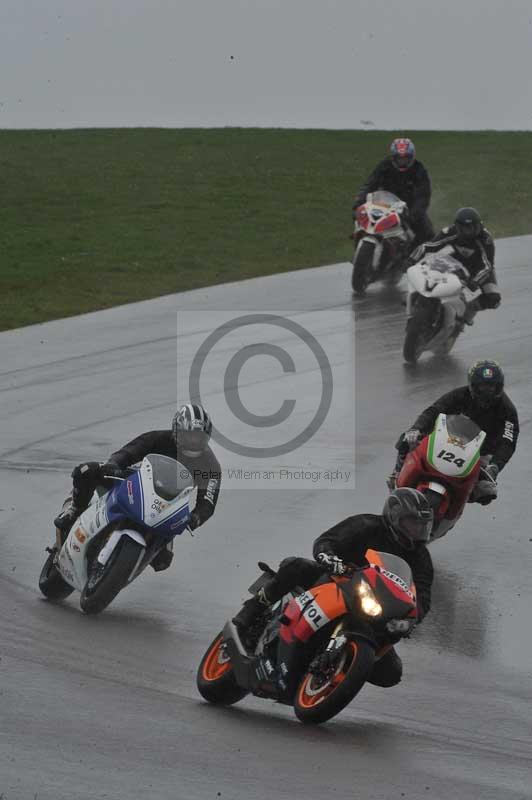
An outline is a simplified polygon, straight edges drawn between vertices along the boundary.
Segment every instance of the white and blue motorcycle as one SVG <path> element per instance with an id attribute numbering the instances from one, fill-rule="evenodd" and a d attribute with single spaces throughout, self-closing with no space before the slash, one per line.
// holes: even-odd
<path id="1" fill-rule="evenodd" d="M 126 478 L 112 478 L 114 486 L 106 493 L 96 492 L 91 503 L 74 523 L 65 541 L 50 549 L 39 579 L 39 588 L 49 600 L 66 599 L 75 589 L 81 593 L 80 607 L 86 614 L 96 614 L 105 609 L 121 590 L 139 576 L 161 550 L 187 529 L 190 516 L 196 505 L 197 491 L 191 474 L 182 464 L 165 456 L 149 453 L 139 467 L 130 469 Z"/>

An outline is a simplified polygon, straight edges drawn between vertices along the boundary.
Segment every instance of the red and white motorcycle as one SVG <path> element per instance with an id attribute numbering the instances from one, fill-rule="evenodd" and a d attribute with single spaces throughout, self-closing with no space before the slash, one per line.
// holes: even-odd
<path id="1" fill-rule="evenodd" d="M 403 347 L 404 360 L 410 364 L 415 364 L 422 353 L 427 350 L 442 356 L 449 353 L 464 327 L 464 316 L 467 304 L 481 293 L 479 289 L 472 291 L 467 286 L 470 276 L 468 270 L 445 248 L 439 252 L 431 254 L 407 269 L 408 290 L 406 307 L 407 315 L 406 334 Z"/>
<path id="2" fill-rule="evenodd" d="M 486 435 L 473 421 L 463 415 L 447 415 L 440 413 L 433 430 L 428 436 L 423 437 L 417 446 L 408 453 L 393 485 L 388 484 L 390 489 L 405 487 L 414 488 L 423 493 L 434 511 L 434 524 L 431 536 L 431 541 L 445 535 L 459 521 L 467 502 L 475 501 L 484 504 L 497 497 L 497 484 L 483 468 L 489 462 L 490 456 L 481 456 L 480 451 Z"/>
<path id="3" fill-rule="evenodd" d="M 379 280 L 384 280 L 391 285 L 398 283 L 404 271 L 404 262 L 412 248 L 414 234 L 407 221 L 408 210 L 406 203 L 390 192 L 380 190 L 368 194 L 366 200 L 357 210 L 353 237 L 355 249 L 353 261 L 352 288 L 356 294 L 363 294 L 370 283 Z"/>

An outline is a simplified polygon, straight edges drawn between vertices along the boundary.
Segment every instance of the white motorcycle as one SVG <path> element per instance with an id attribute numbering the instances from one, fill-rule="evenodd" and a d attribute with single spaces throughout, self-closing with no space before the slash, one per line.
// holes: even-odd
<path id="1" fill-rule="evenodd" d="M 450 352 L 457 338 L 464 328 L 464 316 L 467 304 L 481 293 L 479 289 L 472 291 L 467 286 L 470 276 L 469 271 L 447 251 L 443 250 L 437 253 L 430 254 L 407 270 L 408 289 L 406 334 L 403 349 L 404 361 L 414 365 L 424 351 L 430 351 L 441 356 Z"/>
<path id="2" fill-rule="evenodd" d="M 42 569 L 39 580 L 39 589 L 50 600 L 65 599 L 75 590 L 81 592 L 80 607 L 86 614 L 96 614 L 103 610 L 125 586 L 132 582 L 173 539 L 187 529 L 190 516 L 196 505 L 197 491 L 191 474 L 182 464 L 166 456 L 151 454 L 144 458 L 139 468 L 129 469 L 125 478 L 113 477 L 114 487 L 103 494 L 95 493 L 93 501 L 74 523 L 64 543 L 58 538 L 56 547 L 48 549 L 49 555 Z"/>
<path id="3" fill-rule="evenodd" d="M 363 294 L 370 283 L 379 280 L 384 280 L 391 285 L 397 283 L 403 275 L 404 261 L 411 251 L 414 234 L 407 221 L 408 213 L 407 204 L 389 191 L 379 190 L 368 194 L 365 202 L 357 209 L 355 227 L 353 235 L 355 249 L 353 261 L 352 288 L 356 294 Z"/>

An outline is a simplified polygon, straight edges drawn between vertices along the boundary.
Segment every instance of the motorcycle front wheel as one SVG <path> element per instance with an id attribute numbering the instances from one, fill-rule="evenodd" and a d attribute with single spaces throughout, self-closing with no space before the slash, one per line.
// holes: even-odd
<path id="1" fill-rule="evenodd" d="M 433 339 L 441 326 L 443 309 L 439 299 L 417 296 L 411 317 L 407 320 L 405 340 L 403 347 L 403 355 L 405 362 L 415 365 L 421 355 Z"/>
<path id="2" fill-rule="evenodd" d="M 98 573 L 89 574 L 89 578 L 82 592 L 80 600 L 80 608 L 87 614 L 97 614 L 104 610 L 127 584 L 133 570 L 142 556 L 145 549 L 142 545 L 126 536 L 124 536 L 113 551 L 107 562 Z M 98 567 L 95 561 L 92 568 Z"/>
<path id="3" fill-rule="evenodd" d="M 245 697 L 248 692 L 236 683 L 230 659 L 225 651 L 221 632 L 211 644 L 204 655 L 197 672 L 197 688 L 204 699 L 211 703 L 221 705 L 232 705 Z"/>
<path id="4" fill-rule="evenodd" d="M 406 363 L 411 364 L 416 364 L 424 349 L 425 339 L 425 325 L 419 320 L 412 316 L 407 322 L 406 333 L 403 348 L 403 357 Z"/>
<path id="5" fill-rule="evenodd" d="M 46 598 L 50 600 L 59 600 L 64 599 L 70 595 L 74 590 L 62 577 L 55 565 L 55 559 L 56 553 L 55 549 L 47 558 L 40 574 L 39 581 L 39 589 Z"/>
<path id="6" fill-rule="evenodd" d="M 294 711 L 299 720 L 305 724 L 319 724 L 328 720 L 333 717 L 349 704 L 362 688 L 374 664 L 374 650 L 368 642 L 362 639 L 352 639 L 347 642 L 345 649 L 333 674 L 325 678 L 310 672 L 304 675 L 296 692 L 294 703 Z"/>
<path id="7" fill-rule="evenodd" d="M 375 244 L 367 241 L 360 242 L 355 251 L 353 262 L 352 281 L 351 280 L 353 292 L 358 295 L 364 294 L 367 287 L 371 281 L 372 267 L 375 248 Z"/>

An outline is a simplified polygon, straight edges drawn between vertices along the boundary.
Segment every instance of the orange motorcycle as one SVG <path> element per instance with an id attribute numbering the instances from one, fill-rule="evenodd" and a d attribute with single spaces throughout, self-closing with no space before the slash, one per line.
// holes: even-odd
<path id="1" fill-rule="evenodd" d="M 368 549 L 366 556 L 368 563 L 365 567 L 351 566 L 348 573 L 341 577 L 325 575 L 314 587 L 304 591 L 295 589 L 261 614 L 243 642 L 234 623 L 228 621 L 209 647 L 200 664 L 197 675 L 197 686 L 202 697 L 213 704 L 228 705 L 236 703 L 248 694 L 293 706 L 296 716 L 304 723 L 317 724 L 332 718 L 351 702 L 367 681 L 374 666 L 402 635 L 407 635 L 417 620 L 416 592 L 409 566 L 401 557 Z M 254 595 L 274 573 L 267 565 L 259 563 L 263 573 L 248 590 Z"/>

